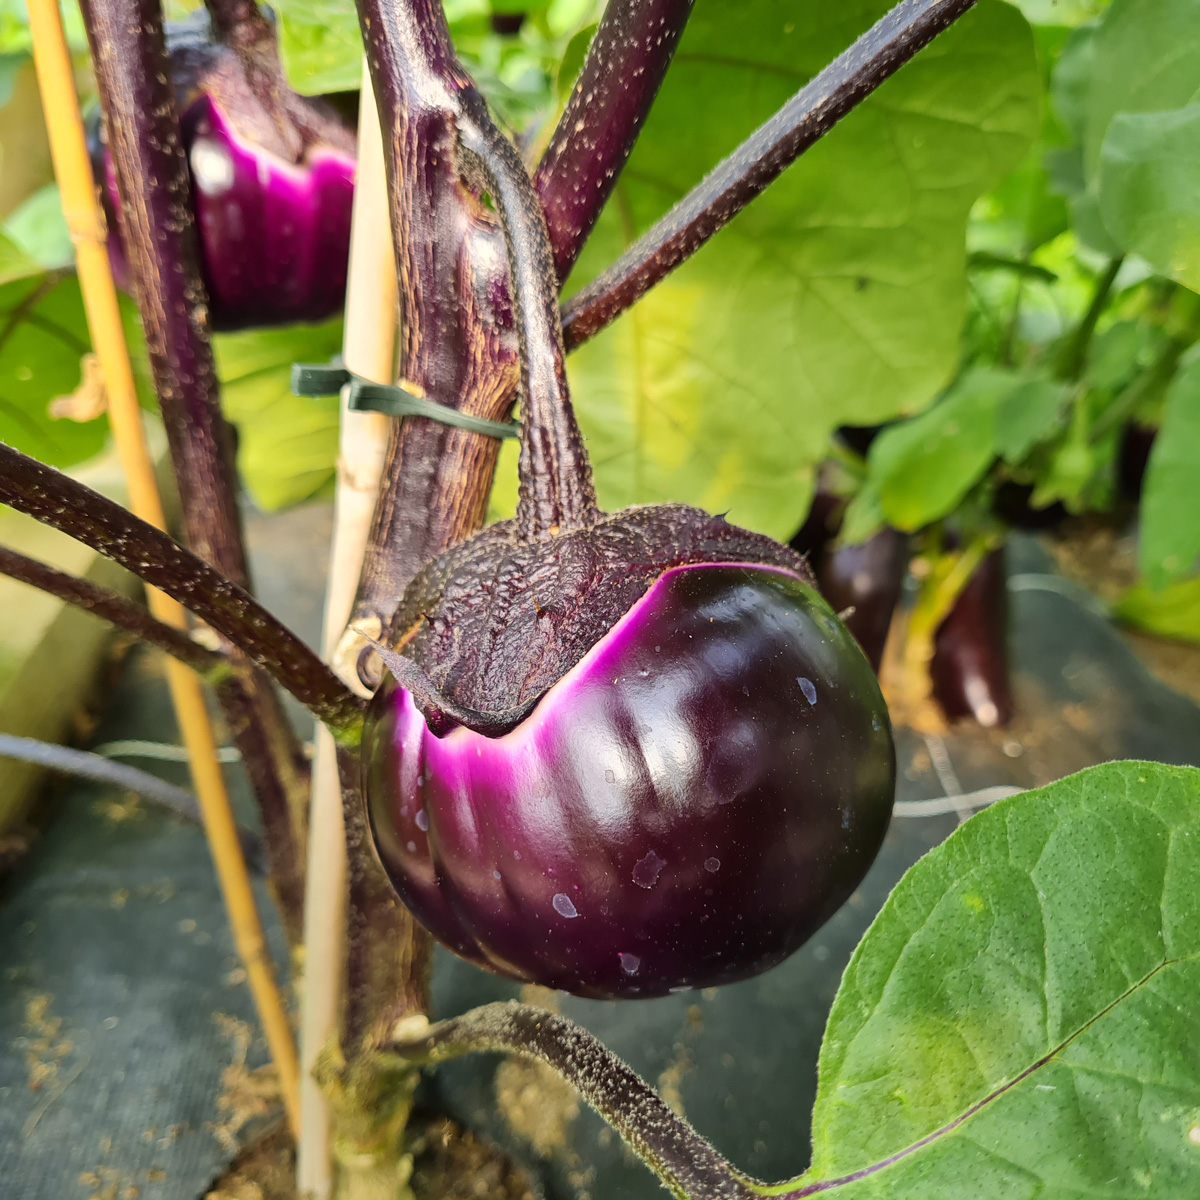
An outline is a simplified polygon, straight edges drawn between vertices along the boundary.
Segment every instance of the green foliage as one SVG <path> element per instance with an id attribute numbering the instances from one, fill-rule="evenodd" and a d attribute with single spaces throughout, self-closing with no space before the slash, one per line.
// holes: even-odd
<path id="1" fill-rule="evenodd" d="M 1117 620 L 1156 635 L 1200 644 L 1200 577 L 1194 577 L 1156 591 L 1144 584 L 1135 585 L 1125 592 L 1114 606 L 1113 615 Z"/>
<path id="2" fill-rule="evenodd" d="M 1034 444 L 1044 439 L 1057 424 L 1066 389 L 1046 379 L 1024 378 L 1010 371 L 982 367 L 966 371 L 933 407 L 916 417 L 890 426 L 872 444 L 868 458 L 868 477 L 878 493 L 881 515 L 899 530 L 915 531 L 952 513 L 998 457 L 1019 462 Z"/>
<path id="3" fill-rule="evenodd" d="M 1189 365 L 1177 375 L 1167 394 L 1163 420 L 1151 454 L 1144 482 L 1139 550 L 1141 570 L 1151 588 L 1159 589 L 1194 571 L 1200 553 L 1200 358 L 1193 358 Z"/>
<path id="4" fill-rule="evenodd" d="M 1037 1196 L 1175 1200 L 1200 1193 L 1200 886 L 1200 770 L 1126 761 L 1099 766 L 999 804 L 977 815 L 908 871 L 853 954 L 831 1012 L 820 1057 L 811 1170 L 800 1180 L 769 1190 L 782 1193 L 816 1181 L 844 1181 L 832 1190 L 838 1197 L 1004 1200 Z"/>
<path id="5" fill-rule="evenodd" d="M 257 505 L 268 512 L 330 493 L 335 481 L 339 408 L 338 397 L 294 396 L 290 389 L 290 371 L 293 361 L 324 361 L 341 351 L 341 320 L 315 325 L 218 335 L 214 340 L 224 411 L 239 432 L 238 466 L 245 486 Z"/>
<path id="6" fill-rule="evenodd" d="M 14 280 L 21 279 L 40 273 L 41 267 L 34 259 L 4 232 L 0 232 L 0 284 L 8 283 Z"/>
<path id="7" fill-rule="evenodd" d="M 292 89 L 307 95 L 359 89 L 362 76 L 362 46 L 356 9 L 352 0 L 283 0 L 275 5 L 280 25 L 280 54 Z"/>
<path id="8" fill-rule="evenodd" d="M 72 393 L 80 384 L 82 356 L 89 351 L 88 331 L 78 286 L 74 278 L 39 274 L 0 286 L 0 440 L 51 465 L 65 468 L 97 454 L 107 438 L 107 420 L 103 418 L 81 423 L 72 420 L 51 418 L 47 407 L 54 398 Z"/>
<path id="9" fill-rule="evenodd" d="M 1103 143 L 1100 176 L 1100 205 L 1105 226 L 1121 246 L 1142 256 L 1162 274 L 1176 279 L 1192 289 L 1200 292 L 1200 103 L 1173 110 L 1142 114 L 1126 113 L 1116 116 L 1110 124 Z"/>
<path id="10" fill-rule="evenodd" d="M 806 511 L 813 467 L 838 423 L 875 423 L 925 406 L 953 369 L 964 308 L 963 228 L 972 202 L 1019 161 L 1037 128 L 1040 89 L 1030 29 L 1015 8 L 984 0 L 828 135 L 709 244 L 610 329 L 574 355 L 569 368 L 605 506 L 670 499 L 690 501 L 777 536 L 790 536 Z M 711 0 L 697 8 L 642 137 L 571 283 L 574 287 L 600 271 L 731 149 L 889 6 L 880 0 L 855 0 L 832 9 L 816 0 L 781 5 L 773 0 Z"/>
<path id="11" fill-rule="evenodd" d="M 40 270 L 54 270 L 74 265 L 74 249 L 64 215 L 57 184 L 50 184 L 33 193 L 8 219 L 4 227 L 5 234 L 24 251 Z"/>

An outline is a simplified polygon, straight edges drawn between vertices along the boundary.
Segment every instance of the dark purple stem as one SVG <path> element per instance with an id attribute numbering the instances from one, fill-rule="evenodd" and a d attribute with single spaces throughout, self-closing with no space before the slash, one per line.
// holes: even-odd
<path id="1" fill-rule="evenodd" d="M 246 592 L 161 531 L 135 517 L 119 505 L 82 484 L 0 442 L 0 501 L 85 543 L 182 603 L 252 659 L 344 740 L 356 741 L 361 725 L 363 705 L 308 647 Z"/>
<path id="2" fill-rule="evenodd" d="M 503 232 L 494 215 L 462 181 L 456 148 L 460 93 L 472 85 L 453 54 L 441 4 L 423 0 L 400 4 L 361 0 L 360 18 L 382 125 L 402 318 L 398 374 L 434 399 L 477 416 L 502 420 L 513 403 L 517 373 L 517 346 Z M 376 619 L 383 628 L 408 582 L 426 560 L 481 526 L 499 447 L 497 440 L 418 417 L 394 422 L 384 467 L 383 485 L 368 543 L 353 619 Z"/>
<path id="3" fill-rule="evenodd" d="M 567 348 L 574 348 L 604 328 L 707 241 L 804 152 L 891 75 L 974 4 L 975 0 L 903 0 L 793 97 L 632 246 L 622 257 L 563 307 L 563 325 Z"/>
<path id="4" fill-rule="evenodd" d="M 672 59 L 695 0 L 610 0 L 599 24 L 570 99 L 534 175 L 534 187 L 545 213 L 558 279 L 564 282 L 609 196 L 634 145 Z"/>
<path id="5" fill-rule="evenodd" d="M 230 430 L 220 411 L 217 378 L 209 339 L 207 298 L 201 276 L 189 176 L 182 144 L 157 0 L 83 0 L 82 6 L 119 189 L 126 251 L 131 260 L 150 360 L 179 487 L 187 542 L 193 550 L 238 585 L 249 586 L 237 500 Z"/>
<path id="6" fill-rule="evenodd" d="M 431 1064 L 479 1051 L 511 1051 L 546 1063 L 568 1080 L 582 1096 L 618 1133 L 674 1194 L 696 1200 L 746 1200 L 761 1194 L 685 1121 L 680 1117 L 625 1063 L 585 1029 L 564 1016 L 511 1002 L 487 1005 L 433 1026 L 425 1037 L 395 1042 L 390 1048 L 402 1056 Z"/>
<path id="7" fill-rule="evenodd" d="M 182 504 L 185 541 L 203 559 L 234 584 L 250 589 L 237 495 L 231 432 L 220 411 L 217 379 L 209 336 L 208 301 L 201 273 L 190 180 L 181 138 L 158 0 L 83 0 L 82 7 L 120 195 L 125 250 L 131 262 L 149 357 Z M 276 691 L 234 652 L 232 656 L 245 685 L 239 693 L 239 712 L 225 711 L 226 718 L 247 735 L 241 748 L 267 830 L 288 830 L 287 847 L 273 847 L 273 856 L 291 847 L 299 857 L 286 866 L 289 880 L 301 877 L 307 813 L 307 772 L 298 741 Z M 274 53 L 272 28 L 248 0 L 231 0 L 217 16 L 218 22 L 243 20 L 240 50 L 248 63 Z M 291 930 L 299 927 L 298 913 L 284 914 Z M 295 889 L 280 879 L 280 896 Z"/>
<path id="8" fill-rule="evenodd" d="M 200 645 L 185 632 L 157 620 L 143 606 L 113 590 L 84 579 L 77 578 L 0 545 L 0 573 L 32 586 L 88 611 L 139 639 L 171 655 L 211 680 L 228 673 L 231 668 L 225 656 Z"/>

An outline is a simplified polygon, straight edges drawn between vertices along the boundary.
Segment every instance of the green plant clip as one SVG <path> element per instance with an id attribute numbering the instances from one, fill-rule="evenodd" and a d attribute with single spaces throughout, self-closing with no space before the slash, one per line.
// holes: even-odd
<path id="1" fill-rule="evenodd" d="M 295 395 L 332 395 L 349 385 L 349 408 L 353 411 L 373 411 L 395 416 L 419 416 L 487 436 L 503 439 L 519 436 L 519 426 L 515 421 L 498 422 L 460 412 L 446 405 L 412 393 L 402 386 L 374 383 L 350 372 L 338 357 L 327 364 L 292 364 L 291 389 Z"/>

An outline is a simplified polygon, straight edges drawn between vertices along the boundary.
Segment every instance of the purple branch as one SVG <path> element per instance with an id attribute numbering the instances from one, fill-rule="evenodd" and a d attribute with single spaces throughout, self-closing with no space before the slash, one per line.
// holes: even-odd
<path id="1" fill-rule="evenodd" d="M 570 99 L 534 175 L 534 186 L 545 212 L 559 283 L 565 280 L 607 200 L 634 145 L 672 59 L 695 0 L 610 0 L 599 24 Z"/>
<path id="2" fill-rule="evenodd" d="M 236 476 L 229 428 L 220 411 L 217 380 L 209 336 L 206 292 L 201 275 L 190 179 L 182 145 L 158 0 L 81 0 L 120 195 L 123 241 L 132 266 L 147 347 L 182 504 L 185 540 L 198 555 L 236 585 L 250 586 L 236 493 Z M 240 745 L 277 864 L 285 863 L 277 882 L 280 898 L 294 894 L 302 871 L 307 813 L 307 772 L 298 741 L 276 691 L 263 679 L 252 679 L 252 667 L 232 655 L 243 683 L 236 713 L 226 705 L 233 693 L 220 694 L 225 717 L 243 736 Z M 250 0 L 219 0 L 213 15 L 219 28 L 234 40 L 250 72 L 257 70 L 278 94 L 281 85 L 272 29 Z M 284 911 L 289 933 L 299 929 L 299 911 Z"/>
<path id="3" fill-rule="evenodd" d="M 804 152 L 891 75 L 974 4 L 975 0 L 903 0 L 793 97 L 632 246 L 621 258 L 565 305 L 562 314 L 566 346 L 573 349 L 604 328 L 707 241 Z"/>
<path id="4" fill-rule="evenodd" d="M 191 793 L 147 772 L 113 761 L 98 754 L 0 732 L 0 755 L 41 766 L 55 772 L 132 792 L 179 815 L 196 824 L 203 824 L 198 804 Z M 238 836 L 247 860 L 261 874 L 265 869 L 262 842 L 256 834 L 238 825 Z"/>
<path id="5" fill-rule="evenodd" d="M 402 318 L 399 374 L 433 399 L 482 418 L 501 419 L 507 415 L 515 394 L 517 347 L 503 233 L 495 217 L 460 177 L 456 131 L 462 92 L 473 86 L 453 54 L 441 4 L 430 0 L 360 0 L 360 18 L 382 125 Z M 377 620 L 379 631 L 386 625 L 406 585 L 426 560 L 481 526 L 499 447 L 497 440 L 417 417 L 394 422 L 384 469 L 384 482 L 368 544 L 353 620 Z"/>
<path id="6" fill-rule="evenodd" d="M 589 1032 L 564 1016 L 512 1002 L 490 1004 L 433 1026 L 425 1036 L 394 1041 L 389 1048 L 404 1057 L 431 1064 L 479 1051 L 510 1051 L 545 1062 L 568 1080 L 586 1101 L 620 1134 L 637 1156 L 650 1167 L 672 1193 L 694 1200 L 747 1200 L 761 1194 L 630 1068 Z"/>
<path id="7" fill-rule="evenodd" d="M 165 534 L 92 489 L 0 443 L 0 501 L 85 543 L 183 604 L 239 648 L 343 739 L 356 740 L 361 726 L 363 704 L 296 635 L 258 604 L 250 595 Z"/>
<path id="8" fill-rule="evenodd" d="M 237 501 L 231 437 L 219 408 L 218 387 L 208 330 L 207 297 L 201 277 L 189 173 L 182 145 L 158 0 L 81 0 L 121 201 L 124 244 L 132 263 L 148 351 L 181 496 L 187 542 L 198 555 L 240 586 L 249 586 Z"/>
<path id="9" fill-rule="evenodd" d="M 139 639 L 175 657 L 211 681 L 230 672 L 230 665 L 226 657 L 199 644 L 185 632 L 157 620 L 143 606 L 112 590 L 85 579 L 77 578 L 0 545 L 0 573 L 32 586 L 88 611 Z"/>

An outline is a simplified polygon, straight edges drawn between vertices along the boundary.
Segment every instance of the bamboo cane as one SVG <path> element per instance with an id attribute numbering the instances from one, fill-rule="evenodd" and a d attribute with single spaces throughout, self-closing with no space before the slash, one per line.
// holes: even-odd
<path id="1" fill-rule="evenodd" d="M 301 1024 L 301 1122 L 297 1164 L 297 1188 L 305 1200 L 327 1200 L 333 1186 L 332 1121 L 328 1105 L 312 1073 L 318 1057 L 337 1027 L 341 977 L 345 958 L 346 864 L 340 788 L 333 738 L 322 728 L 317 733 L 312 781 L 305 905 L 305 977 Z M 343 350 L 344 364 L 357 374 L 380 383 L 392 380 L 396 322 L 396 290 L 379 119 L 367 70 L 364 64 Z M 390 420 L 381 414 L 349 412 L 343 394 L 334 525 L 326 599 L 322 650 L 327 660 L 335 654 L 351 611 L 379 485 Z"/>
<path id="2" fill-rule="evenodd" d="M 28 0 L 34 58 L 54 166 L 67 224 L 75 247 L 78 275 L 91 338 L 101 365 L 113 435 L 129 491 L 132 511 L 148 522 L 165 529 L 166 522 L 141 419 L 129 354 L 105 244 L 106 235 L 88 155 L 71 60 L 57 0 Z M 268 957 L 260 919 L 217 756 L 217 746 L 201 683 L 187 667 L 168 658 L 165 669 L 211 851 L 233 933 L 276 1071 L 293 1133 L 299 1129 L 299 1086 L 297 1057 L 285 1006 Z M 178 628 L 187 628 L 186 611 L 175 601 L 153 589 L 147 589 L 149 609 L 161 620 Z"/>

